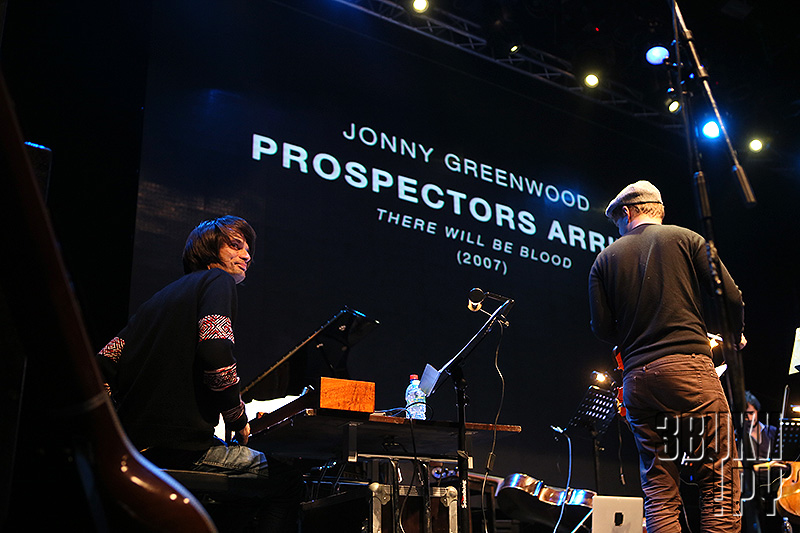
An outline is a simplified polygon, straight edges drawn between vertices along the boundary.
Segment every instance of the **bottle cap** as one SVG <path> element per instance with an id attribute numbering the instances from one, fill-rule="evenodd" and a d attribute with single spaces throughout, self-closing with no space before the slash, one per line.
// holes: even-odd
<path id="1" fill-rule="evenodd" d="M 411 374 L 410 376 L 410 380 L 418 380 L 419 378 L 420 377 L 416 374 Z"/>

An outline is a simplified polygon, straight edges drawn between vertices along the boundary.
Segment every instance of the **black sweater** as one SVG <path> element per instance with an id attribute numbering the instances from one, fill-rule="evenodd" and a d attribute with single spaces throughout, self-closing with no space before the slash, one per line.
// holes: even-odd
<path id="1" fill-rule="evenodd" d="M 711 354 L 704 311 L 704 296 L 713 294 L 704 237 L 690 230 L 672 225 L 644 224 L 633 229 L 600 252 L 593 265 L 589 276 L 591 323 L 592 330 L 600 339 L 617 345 L 621 353 L 625 370 L 638 367 L 666 355 L 677 354 Z M 723 264 L 721 271 L 724 302 L 734 343 L 738 343 L 743 327 L 743 304 L 740 292 Z"/>
<path id="2" fill-rule="evenodd" d="M 167 286 L 144 303 L 130 319 L 126 327 L 97 356 L 98 361 L 116 404 L 119 418 L 131 441 L 139 450 L 152 447 L 185 450 L 202 450 L 220 443 L 212 436 L 221 412 L 230 430 L 242 429 L 247 421 L 240 395 L 233 349 L 234 345 L 233 328 L 237 305 L 236 281 L 227 273 L 217 268 L 186 275 Z"/>

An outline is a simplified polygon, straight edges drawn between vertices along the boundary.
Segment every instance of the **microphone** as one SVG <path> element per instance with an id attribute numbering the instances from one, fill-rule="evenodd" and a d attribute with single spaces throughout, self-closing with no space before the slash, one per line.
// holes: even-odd
<path id="1" fill-rule="evenodd" d="M 476 312 L 481 309 L 483 300 L 486 298 L 486 293 L 478 288 L 473 288 L 469 293 L 468 309 L 471 311 Z"/>

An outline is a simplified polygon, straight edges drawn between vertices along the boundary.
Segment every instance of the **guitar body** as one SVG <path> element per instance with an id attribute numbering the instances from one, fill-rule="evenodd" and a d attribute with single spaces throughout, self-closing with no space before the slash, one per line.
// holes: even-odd
<path id="1" fill-rule="evenodd" d="M 496 488 L 496 499 L 498 507 L 508 516 L 526 523 L 535 524 L 541 524 L 552 529 L 559 517 L 563 506 L 562 524 L 568 526 L 570 530 L 581 522 L 586 516 L 592 506 L 595 492 L 588 490 L 569 488 L 560 488 L 548 486 L 542 481 L 522 473 L 518 473 L 507 476 Z"/>
<path id="2" fill-rule="evenodd" d="M 11 408 L 9 398 L 4 398 L 3 410 L 15 413 L 3 430 L 4 457 L 11 457 L 11 472 L 0 472 L 0 531 L 57 531 L 71 529 L 82 531 L 176 531 L 212 532 L 216 529 L 201 505 L 188 491 L 138 454 L 126 437 L 104 389 L 82 319 L 23 141 L 3 78 L 0 73 L 0 174 L 5 182 L 0 207 L 7 223 L 7 239 L 13 240 L 15 260 L 0 261 L 0 353 L 12 372 L 3 376 L 17 392 Z"/>

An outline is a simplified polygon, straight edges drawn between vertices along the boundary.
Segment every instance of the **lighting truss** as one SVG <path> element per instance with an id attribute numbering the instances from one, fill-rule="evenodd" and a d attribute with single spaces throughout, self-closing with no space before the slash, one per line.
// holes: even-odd
<path id="1" fill-rule="evenodd" d="M 581 82 L 572 71 L 571 62 L 524 44 L 515 54 L 503 56 L 498 54 L 489 45 L 481 25 L 434 7 L 424 14 L 412 14 L 400 3 L 389 0 L 334 0 L 340 3 L 377 17 L 383 20 L 474 55 L 494 62 L 524 75 L 613 109 L 662 128 L 680 133 L 683 127 L 677 118 L 638 101 L 633 91 L 620 84 L 606 80 L 603 86 L 586 91 Z"/>

